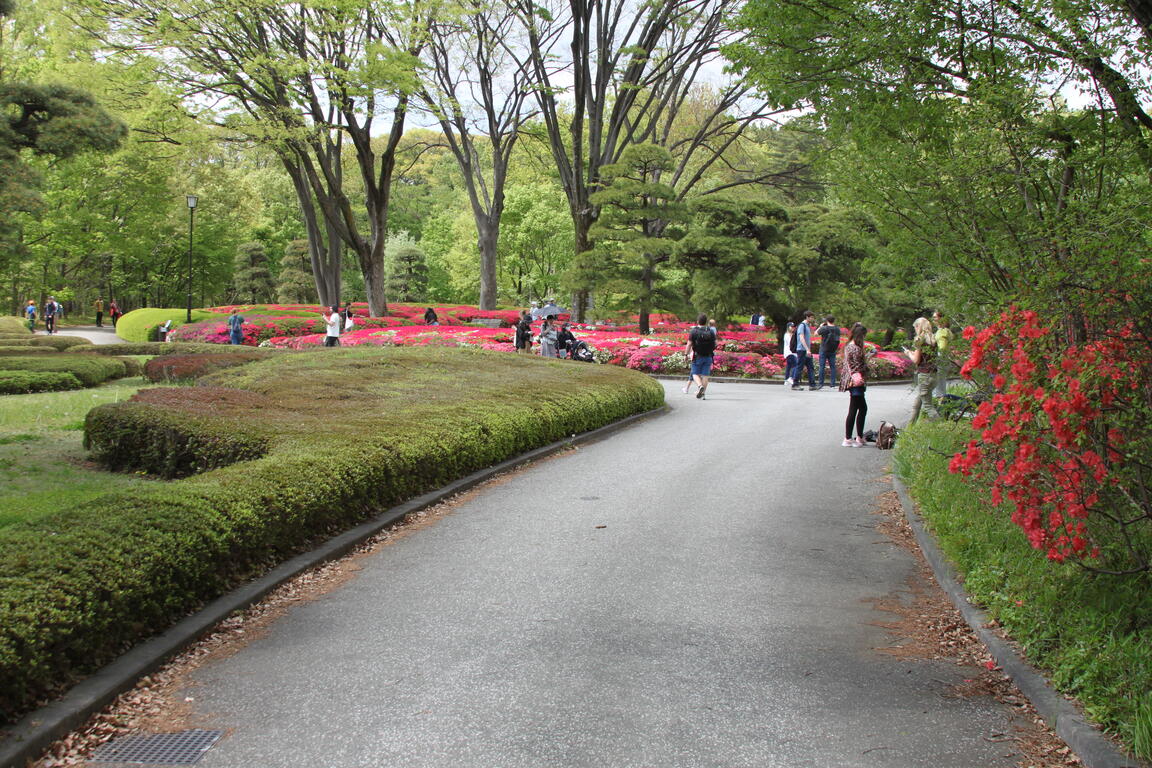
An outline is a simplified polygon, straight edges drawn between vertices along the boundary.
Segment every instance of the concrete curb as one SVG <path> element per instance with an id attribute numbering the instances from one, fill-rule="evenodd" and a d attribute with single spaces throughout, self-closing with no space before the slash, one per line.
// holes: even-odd
<path id="1" fill-rule="evenodd" d="M 734 377 L 713 377 L 709 376 L 709 383 L 732 383 L 783 386 L 784 380 Z M 869 387 L 898 385 L 911 386 L 916 382 L 912 379 L 893 379 L 871 382 L 867 383 Z M 686 375 L 648 374 L 652 378 L 659 380 L 678 381 L 687 381 Z M 839 391 L 834 387 L 830 386 L 823 388 L 828 391 Z"/>
<path id="2" fill-rule="evenodd" d="M 243 585 L 182 620 L 161 634 L 138 645 L 76 685 L 59 699 L 33 712 L 0 733 L 0 768 L 22 768 L 39 757 L 56 741 L 82 725 L 143 677 L 156 670 L 177 653 L 190 645 L 225 618 L 257 602 L 274 589 L 302 572 L 348 553 L 363 542 L 412 513 L 439 503 L 501 474 L 574 446 L 592 443 L 649 418 L 667 413 L 670 407 L 663 405 L 657 408 L 528 452 L 462 478 L 446 486 L 389 509 L 374 518 L 327 541 L 318 548 L 287 561 L 261 577 Z"/>
<path id="3" fill-rule="evenodd" d="M 1094 726 L 1086 720 L 1076 705 L 1052 688 L 1045 677 L 1025 661 L 1014 647 L 987 626 L 989 621 L 987 614 L 972 604 L 959 582 L 955 569 L 940 550 L 933 536 L 928 533 L 907 489 L 897 476 L 892 475 L 893 482 L 906 516 L 920 548 L 931 567 L 937 581 L 969 625 L 988 649 L 996 662 L 1029 700 L 1041 716 L 1067 744 L 1087 768 L 1147 768 L 1144 763 L 1125 756 Z"/>

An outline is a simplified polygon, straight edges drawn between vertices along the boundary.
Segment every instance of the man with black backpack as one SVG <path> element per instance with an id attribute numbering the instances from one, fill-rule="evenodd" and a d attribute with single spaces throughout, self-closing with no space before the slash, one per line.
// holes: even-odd
<path id="1" fill-rule="evenodd" d="M 841 337 L 841 329 L 835 322 L 833 316 L 829 315 L 816 332 L 821 340 L 819 355 L 819 372 L 817 389 L 823 389 L 825 380 L 825 366 L 827 362 L 831 369 L 831 387 L 837 388 L 837 376 L 836 357 Z"/>
<path id="2" fill-rule="evenodd" d="M 697 325 L 690 329 L 685 352 L 692 358 L 691 375 L 698 386 L 697 399 L 705 399 L 705 394 L 708 384 L 708 378 L 711 372 L 717 337 L 715 328 L 709 326 L 707 316 L 703 313 L 698 316 Z"/>

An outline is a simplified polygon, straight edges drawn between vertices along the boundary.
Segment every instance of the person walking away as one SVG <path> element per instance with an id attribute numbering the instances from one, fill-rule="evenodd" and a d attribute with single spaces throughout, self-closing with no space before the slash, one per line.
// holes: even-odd
<path id="1" fill-rule="evenodd" d="M 933 323 L 936 329 L 935 336 L 937 351 L 937 373 L 934 390 L 934 395 L 938 399 L 947 394 L 948 380 L 955 367 L 948 350 L 953 336 L 949 319 L 938 311 L 933 313 Z"/>
<path id="2" fill-rule="evenodd" d="M 27 305 L 24 310 L 25 315 L 29 331 L 34 332 L 37 315 L 37 308 L 34 300 L 29 300 Z"/>
<path id="3" fill-rule="evenodd" d="M 437 314 L 432 307 L 427 307 L 423 317 L 424 325 L 435 326 L 439 325 Z"/>
<path id="4" fill-rule="evenodd" d="M 96 327 L 103 327 L 103 322 L 102 324 L 104 309 L 104 303 L 102 297 L 99 297 L 93 304 L 95 311 L 95 321 Z"/>
<path id="5" fill-rule="evenodd" d="M 854 324 L 849 334 L 849 340 L 844 349 L 844 365 L 839 387 L 841 391 L 846 391 L 850 394 L 848 414 L 845 423 L 845 436 L 841 446 L 850 447 L 865 447 L 864 428 L 868 408 L 865 396 L 868 376 L 867 365 L 868 354 L 865 348 L 864 339 L 868 329 L 859 322 Z M 853 427 L 857 436 L 853 439 Z"/>
<path id="6" fill-rule="evenodd" d="M 785 384 L 786 388 L 791 388 L 794 380 L 796 359 L 795 348 L 795 323 L 789 322 L 786 327 L 782 345 L 782 354 L 784 358 L 785 366 Z"/>
<path id="7" fill-rule="evenodd" d="M 559 358 L 564 359 L 569 356 L 569 351 L 573 348 L 577 340 L 570 328 L 570 324 L 566 322 L 562 324 L 560 331 L 557 334 L 557 354 Z"/>
<path id="8" fill-rule="evenodd" d="M 540 343 L 540 353 L 542 357 L 551 358 L 557 358 L 557 348 L 558 334 L 555 325 L 555 318 L 552 314 L 545 318 L 539 335 Z"/>
<path id="9" fill-rule="evenodd" d="M 109 314 L 111 318 L 114 329 L 118 321 L 118 320 L 123 314 L 119 308 L 115 300 L 111 300 L 109 303 Z"/>
<path id="10" fill-rule="evenodd" d="M 937 349 L 931 322 L 927 317 L 920 317 L 913 323 L 913 339 L 911 348 L 904 348 L 904 352 L 916 366 L 916 397 L 910 422 L 916 422 L 922 411 L 933 418 L 939 415 L 934 405 L 932 393 L 937 371 Z"/>
<path id="11" fill-rule="evenodd" d="M 837 387 L 838 380 L 837 376 L 836 355 L 839 348 L 841 337 L 841 329 L 835 322 L 834 317 L 829 314 L 816 332 L 821 339 L 819 357 L 819 373 L 817 389 L 823 389 L 825 381 L 825 368 L 826 364 L 830 367 L 831 373 L 830 386 Z"/>
<path id="12" fill-rule="evenodd" d="M 526 310 L 521 313 L 520 321 L 515 325 L 514 340 L 514 345 L 517 353 L 530 354 L 532 343 L 532 315 Z"/>
<path id="13" fill-rule="evenodd" d="M 49 296 L 44 308 L 44 317 L 47 333 L 51 336 L 55 331 L 55 323 L 59 310 L 59 306 L 53 296 Z"/>
<path id="14" fill-rule="evenodd" d="M 237 309 L 233 308 L 227 321 L 229 333 L 229 340 L 231 345 L 240 345 L 243 341 L 243 335 L 242 326 L 246 321 L 244 317 L 238 313 Z"/>
<path id="15" fill-rule="evenodd" d="M 796 329 L 794 338 L 796 346 L 795 351 L 797 357 L 794 382 L 792 386 L 793 389 L 800 389 L 801 377 L 805 369 L 807 370 L 810 392 L 815 390 L 814 366 L 811 357 L 811 351 L 812 337 L 811 326 L 815 319 L 815 314 L 809 310 L 804 312 L 804 318 Z"/>
<path id="16" fill-rule="evenodd" d="M 330 313 L 325 316 L 326 328 L 326 335 L 324 343 L 324 347 L 336 347 L 340 346 L 340 338 L 342 322 L 338 305 L 334 305 L 330 307 Z"/>
<path id="17" fill-rule="evenodd" d="M 707 316 L 703 313 L 698 316 L 696 326 L 690 329 L 685 352 L 692 357 L 691 374 L 699 388 L 696 395 L 696 399 L 705 399 L 706 390 L 708 385 L 708 378 L 711 372 L 717 337 L 715 329 L 709 326 Z"/>
<path id="18" fill-rule="evenodd" d="M 761 323 L 761 313 L 758 311 L 752 313 L 749 324 L 752 326 L 759 326 Z"/>

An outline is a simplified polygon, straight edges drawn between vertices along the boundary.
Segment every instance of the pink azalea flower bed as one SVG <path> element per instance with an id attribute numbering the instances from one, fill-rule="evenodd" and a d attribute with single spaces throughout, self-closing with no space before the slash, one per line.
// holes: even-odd
<path id="1" fill-rule="evenodd" d="M 356 326 L 341 336 L 342 346 L 457 346 L 514 352 L 512 327 L 520 315 L 517 310 L 483 311 L 468 305 L 432 305 L 439 318 L 440 326 L 423 325 L 423 315 L 427 305 L 391 304 L 389 317 L 368 318 L 366 304 L 353 304 Z M 618 365 L 653 374 L 686 375 L 690 364 L 684 351 L 690 323 L 664 315 L 652 317 L 652 334 L 641 336 L 636 323 L 570 326 L 579 340 L 589 343 L 598 363 Z M 243 344 L 298 349 L 322 345 L 325 334 L 319 305 L 236 305 L 246 320 Z M 721 331 L 713 367 L 713 375 L 752 378 L 782 377 L 785 363 L 773 329 L 747 325 L 734 325 Z M 173 340 L 228 344 L 226 318 L 233 307 L 212 307 L 211 311 L 221 313 L 221 320 L 182 325 L 170 335 Z M 872 362 L 876 379 L 910 376 L 913 364 L 897 352 L 878 352 Z M 501 327 L 486 327 L 469 324 L 479 320 L 498 320 Z M 538 333 L 541 323 L 536 322 L 533 329 Z"/>

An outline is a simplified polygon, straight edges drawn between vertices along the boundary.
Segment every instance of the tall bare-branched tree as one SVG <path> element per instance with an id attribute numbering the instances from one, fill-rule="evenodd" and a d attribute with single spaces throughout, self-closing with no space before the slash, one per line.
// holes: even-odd
<path id="1" fill-rule="evenodd" d="M 391 180 L 417 69 L 417 59 L 424 41 L 423 4 L 370 0 L 287 4 L 272 0 L 86 0 L 87 24 L 100 30 L 121 53 L 152 55 L 157 64 L 209 118 L 250 139 L 273 148 L 292 180 L 307 231 L 312 266 L 321 303 L 339 302 L 341 258 L 345 248 L 355 254 L 366 283 L 370 311 L 376 316 L 387 312 L 383 258 Z M 362 200 L 353 200 L 343 177 L 346 159 L 352 159 L 361 181 Z M 381 114 L 391 121 L 386 127 L 378 123 Z"/>
<path id="2" fill-rule="evenodd" d="M 666 178 L 681 197 L 698 188 L 747 126 L 769 115 L 762 102 L 750 100 L 747 85 L 723 75 L 719 48 L 735 37 L 729 25 L 739 6 L 738 0 L 675 0 L 648 4 L 633 0 L 511 0 L 530 43 L 521 61 L 531 70 L 533 90 L 574 222 L 576 253 L 590 250 L 589 232 L 599 213 L 590 196 L 601 187 L 601 168 L 617 162 L 627 147 L 648 142 L 668 148 L 676 163 Z M 719 80 L 711 94 L 710 108 L 693 116 L 692 130 L 682 131 L 681 109 L 701 96 L 699 86 L 707 80 Z"/>
<path id="3" fill-rule="evenodd" d="M 480 266 L 480 309 L 495 309 L 497 295 L 497 247 L 500 223 L 505 203 L 505 187 L 511 154 L 523 123 L 530 117 L 527 67 L 508 54 L 515 47 L 518 28 L 515 17 L 504 7 L 477 0 L 467 0 L 453 13 L 442 13 L 431 25 L 425 58 L 430 67 L 420 95 L 427 109 L 435 116 L 461 170 L 476 224 Z"/>

